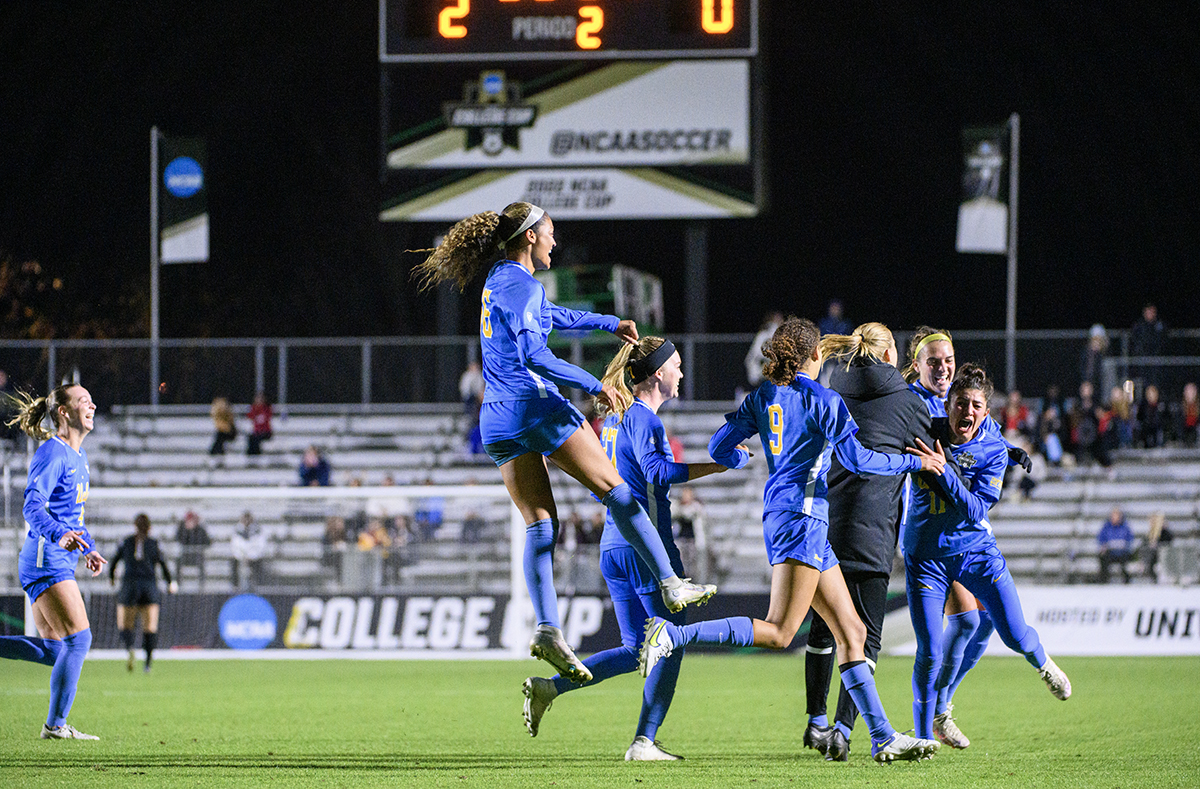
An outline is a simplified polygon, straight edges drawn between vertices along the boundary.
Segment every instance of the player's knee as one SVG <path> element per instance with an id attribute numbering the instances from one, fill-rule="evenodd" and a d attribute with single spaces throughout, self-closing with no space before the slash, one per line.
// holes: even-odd
<path id="1" fill-rule="evenodd" d="M 761 642 L 755 645 L 770 649 L 781 650 L 789 647 L 795 635 L 796 630 L 775 626 L 763 632 Z"/>

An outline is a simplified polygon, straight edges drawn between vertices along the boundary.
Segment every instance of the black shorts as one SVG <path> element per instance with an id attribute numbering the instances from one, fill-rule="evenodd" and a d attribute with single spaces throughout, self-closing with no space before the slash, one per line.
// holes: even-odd
<path id="1" fill-rule="evenodd" d="M 118 592 L 117 599 L 118 604 L 128 607 L 135 607 L 161 603 L 161 594 L 156 582 L 150 581 L 132 581 L 130 582 L 123 582 Z"/>

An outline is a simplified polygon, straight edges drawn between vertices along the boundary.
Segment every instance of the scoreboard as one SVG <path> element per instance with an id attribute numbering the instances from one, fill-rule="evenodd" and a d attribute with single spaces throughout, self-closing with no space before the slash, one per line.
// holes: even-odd
<path id="1" fill-rule="evenodd" d="M 757 133 L 758 0 L 380 0 L 379 38 L 383 148 L 384 221 L 452 221 L 487 207 L 524 199 L 542 205 L 558 219 L 657 219 L 755 216 L 760 204 L 761 163 Z"/>

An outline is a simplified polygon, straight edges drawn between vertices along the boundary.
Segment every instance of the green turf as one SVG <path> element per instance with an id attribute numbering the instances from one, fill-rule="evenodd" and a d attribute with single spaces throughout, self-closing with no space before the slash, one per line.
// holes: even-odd
<path id="1" fill-rule="evenodd" d="M 753 786 L 906 787 L 1080 787 L 1085 789 L 1200 787 L 1200 659 L 1064 658 L 1058 662 L 1071 675 L 1075 695 L 1066 703 L 1053 699 L 1032 669 L 1020 658 L 987 658 L 974 670 L 956 698 L 957 721 L 973 742 L 968 751 L 942 751 L 933 761 L 878 768 L 869 759 L 869 741 L 861 722 L 854 734 L 849 764 L 828 764 L 799 743 L 803 729 L 803 659 L 798 655 L 689 656 L 670 716 L 659 735 L 665 746 L 688 757 L 684 763 L 626 764 L 621 759 L 635 729 L 642 681 L 634 674 L 558 698 L 535 740 L 522 727 L 520 680 L 545 666 L 536 662 L 160 661 L 151 675 L 127 674 L 122 662 L 89 661 L 70 722 L 103 738 L 98 742 L 41 741 L 37 736 L 48 703 L 48 668 L 22 663 L 0 662 L 0 787 L 314 786 L 354 788 L 380 786 L 535 787 L 744 787 Z M 910 728 L 909 659 L 883 659 L 877 676 L 884 702 L 898 727 Z"/>

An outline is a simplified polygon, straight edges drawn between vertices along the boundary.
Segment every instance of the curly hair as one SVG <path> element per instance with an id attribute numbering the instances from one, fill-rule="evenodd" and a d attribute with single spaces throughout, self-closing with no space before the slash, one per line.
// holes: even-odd
<path id="1" fill-rule="evenodd" d="M 924 338 L 937 334 L 945 335 L 947 341 L 953 345 L 953 338 L 949 331 L 935 328 L 926 325 L 922 325 L 917 328 L 909 341 L 907 351 L 908 363 L 903 370 L 903 376 L 907 383 L 912 384 L 917 382 L 920 376 L 917 367 L 917 350 Z"/>
<path id="2" fill-rule="evenodd" d="M 12 395 L 6 395 L 7 402 L 16 412 L 13 416 L 6 420 L 5 424 L 10 427 L 16 427 L 36 440 L 43 441 L 55 436 L 59 424 L 60 416 L 57 411 L 59 407 L 68 403 L 70 399 L 69 389 L 80 384 L 71 383 L 59 386 L 52 390 L 50 394 L 44 397 L 34 397 L 31 393 L 19 391 Z M 43 423 L 48 416 L 55 427 L 55 431 L 47 430 Z"/>
<path id="3" fill-rule="evenodd" d="M 411 275 L 417 282 L 421 292 L 446 281 L 451 281 L 462 291 L 487 266 L 496 260 L 500 254 L 509 254 L 530 245 L 524 236 L 513 237 L 533 209 L 533 204 L 526 202 L 514 202 L 499 213 L 488 211 L 478 213 L 459 221 L 450 228 L 439 245 L 434 249 L 407 250 L 414 252 L 429 252 L 428 257 L 413 268 Z M 544 215 L 528 229 L 536 229 L 547 219 Z"/>
<path id="4" fill-rule="evenodd" d="M 777 385 L 786 385 L 791 383 L 797 374 L 818 347 L 820 340 L 820 334 L 815 324 L 808 319 L 790 316 L 781 323 L 770 340 L 765 343 L 761 349 L 766 361 L 763 367 L 763 376 Z"/>
<path id="5" fill-rule="evenodd" d="M 847 370 L 853 362 L 861 360 L 868 363 L 883 361 L 884 354 L 893 343 L 892 334 L 886 325 L 876 322 L 869 322 L 859 326 L 849 335 L 828 334 L 822 337 L 820 343 L 823 357 L 844 364 Z"/>
<path id="6" fill-rule="evenodd" d="M 639 359 L 647 357 L 664 344 L 665 339 L 657 336 L 644 336 L 634 345 L 624 343 L 610 362 L 600 380 L 602 384 L 610 385 L 617 391 L 617 401 L 611 408 L 597 398 L 594 402 L 597 413 L 602 417 L 615 413 L 620 419 L 632 404 L 634 400 L 631 368 L 632 364 Z"/>
<path id="7" fill-rule="evenodd" d="M 984 368 L 980 365 L 973 363 L 966 363 L 957 369 L 955 378 L 949 389 L 947 400 L 952 399 L 956 394 L 970 390 L 978 391 L 983 395 L 986 402 L 990 402 L 994 394 L 994 384 L 989 378 Z"/>

